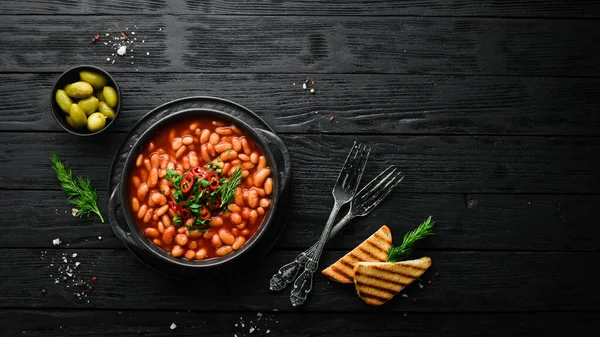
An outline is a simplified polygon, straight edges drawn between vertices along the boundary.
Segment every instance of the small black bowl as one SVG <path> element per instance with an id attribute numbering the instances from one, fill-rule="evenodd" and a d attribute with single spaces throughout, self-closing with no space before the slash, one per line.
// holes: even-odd
<path id="1" fill-rule="evenodd" d="M 92 136 L 101 133 L 110 127 L 117 118 L 120 112 L 122 104 L 122 97 L 120 89 L 116 81 L 109 73 L 102 69 L 91 65 L 81 65 L 69 69 L 59 76 L 54 85 L 51 94 L 50 100 L 54 118 L 62 128 L 72 134 L 79 136 Z M 118 105 L 114 108 L 115 116 L 112 120 L 107 120 L 105 127 L 95 132 L 91 132 L 86 129 L 74 129 L 67 124 L 66 115 L 57 104 L 55 99 L 56 91 L 63 88 L 68 84 L 82 80 L 80 78 L 79 72 L 85 70 L 100 73 L 107 77 L 108 80 L 107 85 L 112 87 L 116 90 L 118 97 Z"/>

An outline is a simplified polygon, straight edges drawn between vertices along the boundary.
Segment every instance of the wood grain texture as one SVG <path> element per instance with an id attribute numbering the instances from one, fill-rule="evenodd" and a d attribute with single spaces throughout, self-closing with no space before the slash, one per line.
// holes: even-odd
<path id="1" fill-rule="evenodd" d="M 387 337 L 442 336 L 474 335 L 483 337 L 492 336 L 570 335 L 589 336 L 600 334 L 600 329 L 596 323 L 600 317 L 599 313 L 536 313 L 514 314 L 495 313 L 491 314 L 471 313 L 463 314 L 441 313 L 409 313 L 405 316 L 398 313 L 346 313 L 342 316 L 334 313 L 287 312 L 261 312 L 260 318 L 257 312 L 214 312 L 132 311 L 98 311 L 94 310 L 74 311 L 5 310 L 0 312 L 0 332 L 5 336 L 43 336 L 47 337 L 112 335 L 117 336 L 205 336 L 209 337 L 224 336 L 268 336 L 307 337 L 337 336 L 362 337 L 377 332 L 377 336 Z M 173 322 L 177 327 L 174 331 L 169 328 Z M 250 327 L 257 329 L 250 334 Z"/>
<path id="2" fill-rule="evenodd" d="M 66 249 L 62 251 L 48 250 L 43 255 L 39 249 L 0 249 L 0 270 L 11 277 L 3 278 L 3 285 L 0 289 L 0 307 L 21 308 L 109 308 L 115 310 L 149 309 L 156 310 L 251 311 L 294 310 L 289 301 L 289 292 L 271 292 L 268 288 L 268 279 L 282 265 L 292 260 L 299 252 L 273 251 L 261 263 L 261 267 L 235 275 L 206 277 L 187 284 L 155 274 L 140 263 L 126 250 Z M 301 310 L 339 312 L 467 312 L 596 311 L 600 302 L 598 253 L 440 252 L 419 251 L 414 254 L 431 256 L 433 265 L 421 278 L 424 288 L 412 283 L 404 292 L 409 296 L 395 298 L 383 307 L 375 308 L 368 306 L 358 298 L 352 285 L 333 283 L 320 274 L 315 276 L 312 294 Z M 73 286 L 71 281 L 54 283 L 62 258 L 62 253 L 77 253 L 77 258 L 68 258 L 68 265 L 73 266 L 76 261 L 81 263 L 74 273 L 75 281 L 97 277 L 93 290 L 87 298 L 74 295 L 78 286 Z M 337 260 L 346 251 L 328 251 L 322 256 L 321 265 L 325 266 Z M 47 289 L 47 294 L 42 294 L 41 289 Z"/>
<path id="3" fill-rule="evenodd" d="M 398 165 L 407 177 L 402 184 L 402 192 L 471 193 L 555 193 L 566 194 L 599 193 L 598 171 L 594 163 L 599 161 L 600 138 L 584 137 L 413 136 L 283 135 L 282 139 L 289 149 L 292 157 L 294 190 L 299 194 L 313 195 L 315 188 L 320 189 L 319 195 L 328 195 L 332 182 L 336 180 L 341 165 L 353 141 L 364 142 L 372 147 L 368 168 L 371 178 L 391 164 Z M 1 189 L 55 189 L 59 187 L 54 173 L 50 167 L 48 157 L 51 152 L 57 152 L 73 169 L 77 174 L 88 175 L 98 189 L 106 189 L 107 175 L 113 155 L 124 134 L 103 134 L 90 138 L 79 138 L 65 133 L 39 133 L 29 134 L 0 132 L 0 157 L 5 158 L 0 170 L 0 178 L 4 183 Z"/>
<path id="4" fill-rule="evenodd" d="M 514 0 L 498 2 L 492 0 L 470 1 L 463 0 L 435 1 L 409 0 L 398 2 L 380 0 L 370 1 L 315 0 L 299 1 L 286 0 L 272 1 L 255 0 L 251 1 L 219 0 L 209 2 L 200 0 L 150 0 L 131 2 L 112 0 L 101 1 L 85 0 L 78 1 L 70 0 L 40 2 L 31 0 L 23 1 L 5 1 L 2 5 L 2 14 L 65 14 L 88 15 L 111 14 L 115 15 L 134 14 L 208 14 L 275 15 L 306 15 L 310 16 L 327 15 L 390 15 L 431 16 L 491 16 L 514 17 L 565 17 L 596 18 L 600 17 L 600 7 L 597 2 L 586 0 L 566 1 L 556 0 L 530 0 L 524 1 Z"/>
<path id="5" fill-rule="evenodd" d="M 401 185 L 369 216 L 355 219 L 334 239 L 327 244 L 326 249 L 349 251 L 384 224 L 391 228 L 395 244 L 399 243 L 406 232 L 416 227 L 430 213 L 437 222 L 435 229 L 436 236 L 420 243 L 419 247 L 432 250 L 505 250 L 529 251 L 533 250 L 599 251 L 600 232 L 595 219 L 600 218 L 600 196 L 564 195 L 519 195 L 477 194 L 464 196 L 459 194 L 426 194 L 404 193 Z M 62 249 L 68 243 L 70 248 L 123 248 L 122 243 L 116 238 L 108 224 L 102 224 L 97 217 L 79 219 L 73 216 L 62 191 L 0 191 L 0 237 L 0 247 L 55 249 Z M 312 194 L 300 193 L 295 194 L 290 222 L 275 248 L 302 250 L 316 242 L 330 211 L 329 193 L 325 188 L 318 188 Z M 107 192 L 99 191 L 99 208 L 106 215 Z M 60 247 L 53 246 L 51 241 L 59 237 L 65 244 Z"/>
<path id="6" fill-rule="evenodd" d="M 0 72 L 63 71 L 66 65 L 89 63 L 102 66 L 113 72 L 158 71 L 197 72 L 308 73 L 462 74 L 594 77 L 600 75 L 600 33 L 594 20 L 478 19 L 460 18 L 378 17 L 367 20 L 355 17 L 278 17 L 206 16 L 200 20 L 194 15 L 155 15 L 149 16 L 129 16 L 126 25 L 106 16 L 5 16 L 3 22 L 4 45 L 0 52 Z M 100 42 L 90 43 L 91 36 L 109 30 L 113 32 L 128 28 L 135 22 L 137 26 L 137 39 L 145 38 L 146 44 L 139 44 L 126 56 L 135 56 L 133 65 L 129 57 L 121 57 L 111 66 L 105 60 L 111 51 Z"/>
<path id="7" fill-rule="evenodd" d="M 485 134 L 600 135 L 600 117 L 596 112 L 600 102 L 600 79 L 573 78 L 410 75 L 313 75 L 308 77 L 315 82 L 316 94 L 312 95 L 301 87 L 305 77 L 301 75 L 209 74 L 182 74 L 160 73 L 156 74 L 120 73 L 115 75 L 123 95 L 123 111 L 112 131 L 127 131 L 147 112 L 164 103 L 181 97 L 204 95 L 222 97 L 238 102 L 261 115 L 277 132 L 300 133 Z M 49 94 L 58 74 L 0 74 L 0 112 L 2 119 L 0 131 L 58 131 L 63 129 L 51 118 Z M 39 97 L 39 99 L 24 99 L 23 92 L 29 97 Z M 334 123 L 329 120 L 330 116 L 335 116 Z"/>

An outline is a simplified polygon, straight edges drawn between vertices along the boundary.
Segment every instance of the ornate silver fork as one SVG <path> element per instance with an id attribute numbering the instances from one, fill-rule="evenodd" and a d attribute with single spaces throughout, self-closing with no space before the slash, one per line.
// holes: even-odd
<path id="1" fill-rule="evenodd" d="M 297 306 L 303 304 L 312 288 L 312 280 L 314 272 L 317 270 L 318 264 L 322 251 L 331 231 L 336 216 L 342 206 L 351 201 L 355 194 L 364 171 L 365 166 L 370 152 L 369 148 L 362 144 L 357 145 L 355 143 L 348 156 L 341 170 L 332 192 L 334 199 L 334 203 L 331 213 L 325 226 L 316 247 L 311 254 L 306 255 L 307 259 L 304 270 L 296 280 L 290 298 L 293 306 Z"/>
<path id="2" fill-rule="evenodd" d="M 335 236 L 349 221 L 356 217 L 366 216 L 387 197 L 387 196 L 404 178 L 398 170 L 392 165 L 387 168 L 360 190 L 355 196 L 350 204 L 350 208 L 346 215 L 332 228 L 328 240 Z M 277 273 L 273 275 L 270 281 L 270 290 L 275 291 L 279 291 L 283 289 L 294 280 L 301 268 L 305 265 L 308 255 L 312 253 L 318 247 L 316 243 L 301 254 L 292 262 L 281 267 Z"/>

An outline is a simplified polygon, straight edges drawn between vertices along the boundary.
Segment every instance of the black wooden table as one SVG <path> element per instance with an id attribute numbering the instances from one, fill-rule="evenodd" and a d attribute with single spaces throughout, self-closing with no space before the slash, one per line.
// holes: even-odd
<path id="1" fill-rule="evenodd" d="M 107 0 L 52 1 L 14 0 L 0 3 L 0 336 L 296 336 L 599 335 L 600 223 L 599 161 L 600 157 L 600 2 L 590 0 L 466 1 L 322 1 L 150 0 L 138 2 Z M 124 247 L 107 225 L 96 218 L 74 218 L 48 161 L 49 154 L 56 151 L 78 174 L 88 175 L 98 190 L 101 211 L 106 212 L 108 171 L 115 150 L 136 121 L 154 107 L 177 98 L 199 94 L 231 99 L 257 112 L 277 131 L 291 151 L 293 164 L 293 218 L 273 251 L 243 278 L 221 277 L 183 286 L 144 267 Z M 385 223 L 392 229 L 396 241 L 430 214 L 437 220 L 436 236 L 422 242 L 415 256 L 431 255 L 434 266 L 418 281 L 383 307 L 371 308 L 358 299 L 352 286 L 335 284 L 318 275 L 308 304 L 296 310 L 289 304 L 288 294 L 268 291 L 269 275 L 317 239 L 331 206 L 330 191 L 346 152 L 354 140 L 369 143 L 373 149 L 365 179 L 370 179 L 391 163 L 401 167 L 407 178 L 380 208 L 347 228 L 327 246 L 321 265 L 330 264 Z M 114 127 L 106 134 L 84 140 L 66 133 L 55 123 L 48 108 L 52 83 L 63 70 L 78 64 L 94 64 L 110 71 L 121 85 L 124 108 Z M 112 55 L 109 41 L 122 31 L 134 42 L 126 56 Z M 77 280 L 83 280 L 94 288 L 81 295 Z"/>

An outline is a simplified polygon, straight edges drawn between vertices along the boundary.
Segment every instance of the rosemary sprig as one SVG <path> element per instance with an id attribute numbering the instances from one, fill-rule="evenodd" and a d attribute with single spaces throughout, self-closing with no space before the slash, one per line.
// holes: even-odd
<path id="1" fill-rule="evenodd" d="M 416 242 L 427 237 L 428 236 L 433 234 L 432 230 L 435 222 L 430 215 L 425 221 L 418 226 L 418 228 L 413 231 L 408 233 L 404 236 L 402 244 L 399 246 L 393 246 L 389 249 L 388 253 L 388 257 L 386 262 L 396 262 L 401 260 L 407 257 L 414 251 Z"/>
<path id="2" fill-rule="evenodd" d="M 70 168 L 64 165 L 56 153 L 51 153 L 50 160 L 53 168 L 57 175 L 57 177 L 61 184 L 63 190 L 67 195 L 69 203 L 73 204 L 77 209 L 76 215 L 80 217 L 84 215 L 89 216 L 90 213 L 96 213 L 104 224 L 104 220 L 97 205 L 97 191 L 92 187 L 89 179 L 85 179 L 80 176 L 74 179 Z"/>
<path id="3" fill-rule="evenodd" d="M 222 199 L 222 205 L 226 205 L 232 202 L 236 187 L 241 184 L 242 176 L 242 170 L 240 166 L 235 170 L 230 179 L 223 184 L 223 188 L 221 193 Z"/>

